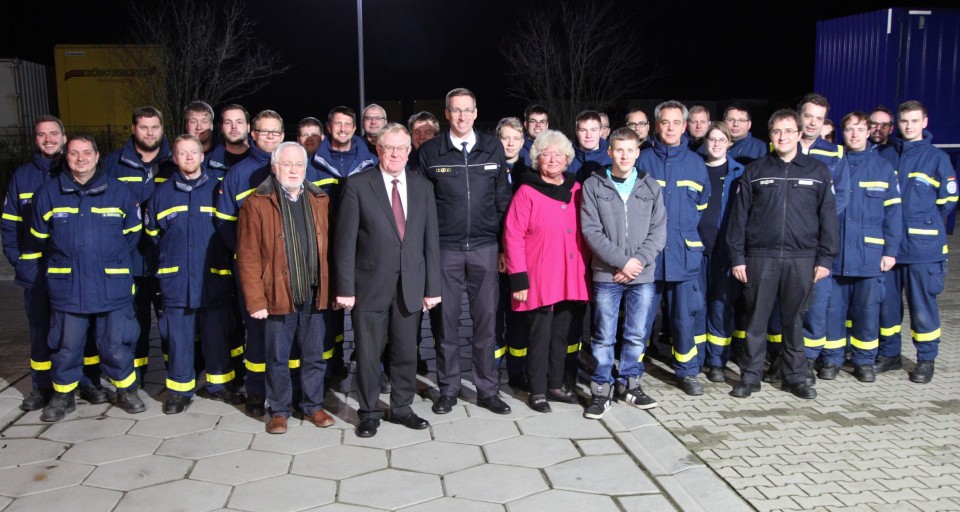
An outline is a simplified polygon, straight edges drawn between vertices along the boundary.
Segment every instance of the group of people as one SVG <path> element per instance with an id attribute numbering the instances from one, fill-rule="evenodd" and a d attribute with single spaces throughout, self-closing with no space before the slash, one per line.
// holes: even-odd
<path id="1" fill-rule="evenodd" d="M 822 135 L 830 104 L 818 94 L 804 96 L 796 110 L 777 110 L 768 121 L 770 146 L 753 137 L 749 109 L 733 104 L 713 123 L 708 109 L 667 100 L 650 117 L 640 108 L 627 113 L 624 127 L 611 131 L 608 117 L 591 109 L 576 116 L 575 142 L 549 126 L 549 111 L 540 104 L 499 122 L 494 136 L 475 129 L 478 110 L 474 93 L 458 87 L 445 99 L 446 132 L 431 112 L 416 113 L 405 125 L 388 122 L 384 108 L 371 104 L 359 116 L 349 107 L 334 107 L 324 124 L 312 117 L 299 122 L 297 140 L 284 142 L 284 120 L 270 109 L 251 117 L 240 104 L 220 108 L 221 142 L 215 144 L 213 108 L 199 100 L 185 107 L 186 133 L 167 143 L 161 113 L 150 106 L 135 110 L 128 144 L 102 159 L 90 135 L 67 136 L 58 118 L 44 115 L 35 122 L 37 153 L 11 179 L 2 219 L 3 248 L 23 289 L 30 327 L 32 391 L 20 408 L 41 411 L 42 421 L 59 421 L 75 408 L 75 393 L 91 404 L 110 401 L 132 415 L 146 409 L 137 392 L 148 362 L 151 308 L 156 311 L 166 372 L 164 413 L 177 414 L 189 408 L 194 395 L 240 405 L 253 417 L 268 416 L 266 432 L 283 433 L 295 408 L 319 428 L 336 422 L 322 405 L 332 372 L 344 365 L 342 343 L 345 311 L 353 324 L 360 437 L 375 436 L 384 415 L 378 397 L 389 393 L 389 419 L 411 429 L 430 426 L 410 408 L 416 389 L 421 316 L 429 311 L 436 347 L 436 415 L 453 411 L 461 391 L 461 296 L 466 292 L 472 324 L 470 364 L 478 405 L 499 415 L 512 412 L 499 395 L 501 361 L 513 387 L 526 392 L 533 411 L 550 412 L 550 402 L 579 403 L 574 384 L 578 369 L 592 375 L 585 417 L 599 420 L 615 400 L 644 409 L 658 405 L 640 386 L 650 338 L 668 338 L 677 385 L 689 395 L 702 395 L 701 370 L 712 382 L 723 382 L 731 359 L 741 370 L 730 394 L 744 399 L 774 380 L 799 398 L 816 398 L 815 379 L 836 379 L 848 358 L 857 381 L 873 382 L 876 373 L 902 368 L 900 334 L 905 288 L 918 362 L 909 379 L 922 384 L 932 380 L 940 330 L 936 297 L 942 290 L 947 254 L 945 220 L 958 199 L 955 175 L 946 155 L 931 144 L 925 107 L 915 100 L 901 104 L 896 117 L 901 137 L 892 136 L 893 114 L 886 109 L 848 113 L 838 125 L 844 146 L 826 141 Z M 101 385 L 101 370 L 116 389 L 112 397 Z M 662 310 L 661 332 L 653 331 Z"/>

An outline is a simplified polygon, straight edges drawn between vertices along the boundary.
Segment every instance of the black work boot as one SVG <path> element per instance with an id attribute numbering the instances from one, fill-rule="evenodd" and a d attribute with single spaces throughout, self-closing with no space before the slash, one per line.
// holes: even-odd
<path id="1" fill-rule="evenodd" d="M 116 406 L 129 414 L 136 414 L 145 411 L 146 407 L 144 402 L 140 397 L 135 386 L 130 386 L 132 387 L 121 389 L 117 389 L 115 403 Z"/>
<path id="2" fill-rule="evenodd" d="M 24 399 L 20 406 L 20 409 L 27 412 L 32 411 L 39 410 L 45 407 L 54 393 L 53 389 L 45 388 L 43 389 L 32 389 L 28 397 L 24 398 Z"/>
<path id="3" fill-rule="evenodd" d="M 929 383 L 932 379 L 934 374 L 934 361 L 930 360 L 928 361 L 918 361 L 914 371 L 910 375 L 909 380 L 914 383 L 923 384 Z"/>
<path id="4" fill-rule="evenodd" d="M 62 420 L 68 413 L 76 410 L 74 396 L 72 392 L 65 393 L 55 392 L 43 410 L 40 419 L 45 422 L 54 422 Z"/>

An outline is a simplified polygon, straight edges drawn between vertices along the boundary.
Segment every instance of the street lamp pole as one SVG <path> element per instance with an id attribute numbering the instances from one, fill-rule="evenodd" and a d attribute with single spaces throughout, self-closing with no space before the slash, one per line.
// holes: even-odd
<path id="1" fill-rule="evenodd" d="M 365 88 L 364 65 L 363 29 L 362 4 L 362 0 L 357 0 L 357 20 L 358 25 L 357 29 L 358 37 L 358 56 L 359 78 L 359 108 L 363 110 L 365 103 Z"/>

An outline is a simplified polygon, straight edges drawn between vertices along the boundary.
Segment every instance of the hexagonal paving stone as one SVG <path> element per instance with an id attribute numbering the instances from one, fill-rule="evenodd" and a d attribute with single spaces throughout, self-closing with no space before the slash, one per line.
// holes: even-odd
<path id="1" fill-rule="evenodd" d="M 337 489 L 336 482 L 295 475 L 280 476 L 236 486 L 228 503 L 228 507 L 249 511 L 280 512 L 301 510 L 307 507 L 331 503 L 336 500 Z"/>
<path id="2" fill-rule="evenodd" d="M 126 433 L 134 426 L 135 421 L 116 418 L 101 417 L 59 422 L 53 425 L 44 432 L 41 437 L 52 440 L 73 443 L 116 436 Z"/>
<path id="3" fill-rule="evenodd" d="M 578 458 L 580 454 L 570 440 L 530 436 L 520 436 L 483 446 L 483 450 L 489 462 L 536 468 L 543 468 L 567 460 Z"/>
<path id="4" fill-rule="evenodd" d="M 652 495 L 636 496 L 629 496 L 617 498 L 624 510 L 635 511 L 633 510 L 648 512 L 675 512 L 680 510 L 671 504 L 669 500 L 663 495 L 657 493 Z"/>
<path id="5" fill-rule="evenodd" d="M 340 444 L 343 434 L 342 430 L 326 428 L 319 428 L 308 422 L 304 422 L 301 426 L 289 429 L 285 435 L 274 435 L 263 432 L 255 435 L 251 448 L 271 452 L 285 453 L 292 455 L 303 453 L 321 448 Z"/>
<path id="6" fill-rule="evenodd" d="M 245 414 L 234 414 L 222 417 L 217 425 L 217 430 L 223 430 L 246 433 L 257 434 L 255 433 L 265 432 L 265 421 L 261 418 L 254 418 L 250 417 Z"/>
<path id="7" fill-rule="evenodd" d="M 99 466 L 83 484 L 121 491 L 126 491 L 181 479 L 189 472 L 193 461 L 178 458 L 150 455 Z"/>
<path id="8" fill-rule="evenodd" d="M 226 431 L 215 429 L 164 440 L 156 452 L 159 455 L 168 455 L 191 459 L 199 459 L 244 450 L 249 448 L 253 435 L 244 433 Z"/>
<path id="9" fill-rule="evenodd" d="M 47 461 L 44 462 L 0 470 L 0 495 L 12 497 L 19 497 L 52 490 L 78 485 L 94 470 L 93 466 L 85 465 L 62 461 Z"/>
<path id="10" fill-rule="evenodd" d="M 401 509 L 401 512 L 447 512 L 451 511 L 464 512 L 504 512 L 503 505 L 492 503 L 446 497 L 441 498 L 407 508 Z"/>
<path id="11" fill-rule="evenodd" d="M 476 417 L 512 421 L 541 414 L 530 409 L 526 402 L 501 394 L 502 400 L 511 407 L 511 413 L 506 415 L 502 415 L 494 413 L 471 402 L 468 402 L 466 408 L 467 412 L 470 417 Z"/>
<path id="12" fill-rule="evenodd" d="M 342 445 L 338 445 L 301 454 L 295 456 L 290 473 L 336 480 L 340 480 L 388 467 L 386 451 L 377 449 Z"/>
<path id="13" fill-rule="evenodd" d="M 495 464 L 484 464 L 445 476 L 446 495 L 470 499 L 500 503 L 504 503 L 549 489 L 539 470 Z"/>
<path id="14" fill-rule="evenodd" d="M 196 397 L 195 395 L 193 402 L 189 408 L 189 412 L 207 414 L 218 416 L 225 416 L 235 414 L 242 414 L 243 409 L 243 405 L 231 405 L 220 401 Z"/>
<path id="15" fill-rule="evenodd" d="M 558 412 L 543 414 L 518 421 L 517 424 L 523 434 L 528 435 L 569 439 L 602 438 L 610 438 L 612 434 L 596 421 L 585 421 L 582 416 L 582 411 Z"/>
<path id="16" fill-rule="evenodd" d="M 436 425 L 449 422 L 454 421 L 468 417 L 467 412 L 465 407 L 460 406 L 463 402 L 458 400 L 458 406 L 453 407 L 450 413 L 439 415 L 432 412 L 433 401 L 414 402 L 411 406 L 412 411 L 421 417 L 429 421 L 432 425 Z"/>
<path id="17" fill-rule="evenodd" d="M 388 450 L 403 447 L 431 440 L 430 429 L 418 430 L 409 429 L 399 425 L 392 424 L 388 422 L 381 421 L 381 425 L 378 430 L 376 436 L 369 438 L 358 438 L 352 430 L 344 433 L 343 444 L 378 448 Z"/>
<path id="18" fill-rule="evenodd" d="M 160 439 L 148 437 L 129 435 L 123 435 L 114 437 L 92 440 L 76 444 L 64 453 L 61 459 L 80 463 L 99 465 L 153 454 L 161 443 Z"/>
<path id="19" fill-rule="evenodd" d="M 224 506 L 232 488 L 226 485 L 190 480 L 177 481 L 127 492 L 113 512 L 142 512 L 147 509 L 147 503 L 151 512 L 167 511 L 188 512 L 202 512 L 219 508 Z"/>
<path id="20" fill-rule="evenodd" d="M 13 499 L 8 497 L 2 496 L 0 496 L 0 510 L 1 510 L 11 503 Z M 36 508 L 32 508 L 28 510 L 37 510 Z"/>
<path id="21" fill-rule="evenodd" d="M 369 512 L 372 510 L 376 510 L 368 507 L 363 507 L 340 503 L 334 503 L 332 504 L 310 509 L 303 512 Z"/>
<path id="22" fill-rule="evenodd" d="M 441 424 L 433 427 L 435 440 L 468 444 L 481 445 L 517 436 L 519 433 L 514 422 L 477 417 L 471 417 L 449 423 Z"/>
<path id="23" fill-rule="evenodd" d="M 188 412 L 174 415 L 164 415 L 141 420 L 130 430 L 131 434 L 163 438 L 167 439 L 183 435 L 211 429 L 215 427 L 220 418 L 216 416 Z"/>
<path id="24" fill-rule="evenodd" d="M 212 457 L 200 460 L 190 475 L 191 479 L 208 481 L 234 485 L 262 479 L 287 473 L 292 456 L 252 450 L 246 450 Z"/>
<path id="25" fill-rule="evenodd" d="M 589 439 L 576 441 L 577 445 L 584 455 L 601 455 L 620 454 L 624 452 L 624 449 L 613 439 Z"/>
<path id="26" fill-rule="evenodd" d="M 438 476 L 389 469 L 344 480 L 340 483 L 339 501 L 349 503 L 391 510 L 423 502 L 443 496 L 443 489 Z"/>
<path id="27" fill-rule="evenodd" d="M 580 512 L 584 511 L 597 512 L 618 512 L 620 509 L 611 497 L 558 490 L 551 490 L 512 502 L 509 506 L 510 512 L 539 512 L 547 510 L 551 512 Z"/>
<path id="28" fill-rule="evenodd" d="M 640 427 L 658 424 L 657 420 L 648 411 L 639 409 L 622 403 L 616 403 L 604 415 L 602 420 L 612 431 L 617 432 L 633 430 Z"/>
<path id="29" fill-rule="evenodd" d="M 48 428 L 48 425 L 10 425 L 3 430 L 3 434 L 6 439 L 34 439 L 39 438 L 44 431 Z M 0 413 L 0 428 L 3 428 L 4 423 L 2 413 Z"/>
<path id="30" fill-rule="evenodd" d="M 5 439 L 0 447 L 0 468 L 16 466 L 55 459 L 63 453 L 69 445 L 61 443 L 36 439 Z"/>
<path id="31" fill-rule="evenodd" d="M 575 459 L 544 469 L 554 489 L 562 489 L 607 495 L 621 495 L 660 492 L 656 486 L 628 455 L 619 455 L 593 456 Z"/>
<path id="32" fill-rule="evenodd" d="M 4 512 L 32 512 L 44 510 L 54 510 L 58 511 L 77 510 L 79 503 L 84 512 L 108 512 L 112 511 L 123 495 L 121 492 L 84 486 L 74 486 L 66 488 L 16 499 Z"/>
<path id="33" fill-rule="evenodd" d="M 434 474 L 443 475 L 481 464 L 485 462 L 479 447 L 462 444 L 434 441 L 397 449 L 391 452 L 391 466 L 395 468 Z"/>

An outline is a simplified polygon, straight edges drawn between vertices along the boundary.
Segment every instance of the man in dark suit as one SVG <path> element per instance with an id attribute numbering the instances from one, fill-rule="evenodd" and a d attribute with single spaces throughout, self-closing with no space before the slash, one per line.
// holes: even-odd
<path id="1" fill-rule="evenodd" d="M 440 302 L 440 257 L 436 205 L 432 185 L 426 178 L 404 171 L 411 148 L 411 137 L 406 128 L 393 122 L 384 127 L 377 140 L 377 150 L 380 160 L 379 168 L 365 171 L 350 177 L 344 189 L 338 213 L 333 248 L 335 257 L 337 305 L 351 311 L 356 340 L 358 394 L 360 423 L 356 430 L 357 437 L 375 436 L 383 413 L 378 408 L 381 357 L 386 341 L 390 340 L 389 374 L 393 384 L 390 396 L 391 415 L 394 421 L 413 429 L 426 429 L 430 424 L 415 414 L 410 407 L 415 393 L 417 336 L 421 311 L 432 308 Z"/>

